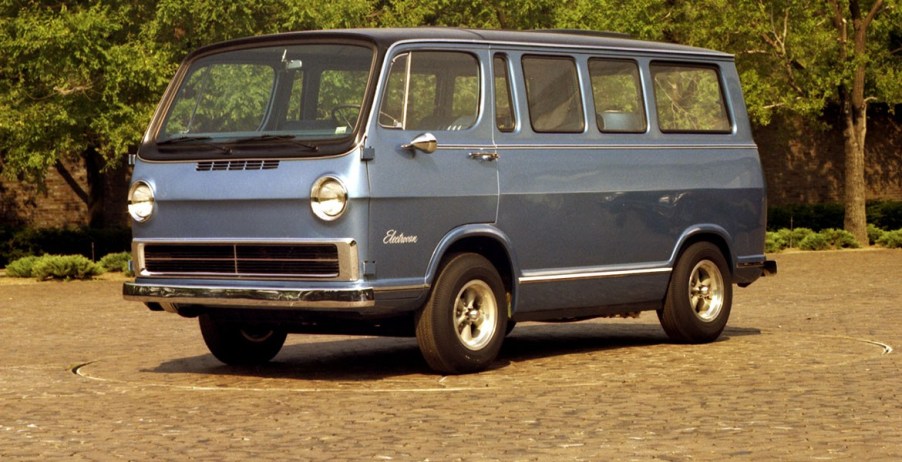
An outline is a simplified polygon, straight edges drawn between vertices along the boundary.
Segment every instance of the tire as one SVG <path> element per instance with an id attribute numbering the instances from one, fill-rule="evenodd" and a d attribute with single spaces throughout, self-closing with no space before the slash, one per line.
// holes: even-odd
<path id="1" fill-rule="evenodd" d="M 718 247 L 708 242 L 700 242 L 691 245 L 680 255 L 671 277 L 663 307 L 657 314 L 665 332 L 672 341 L 683 343 L 705 343 L 715 341 L 724 330 L 731 310 L 732 300 L 732 287 L 729 270 L 726 260 Z"/>
<path id="2" fill-rule="evenodd" d="M 287 334 L 284 330 L 269 328 L 251 328 L 218 320 L 209 314 L 199 316 L 200 329 L 204 340 L 211 353 L 219 360 L 227 365 L 243 366 L 264 364 L 276 356 L 284 344 Z"/>
<path id="3" fill-rule="evenodd" d="M 437 372 L 448 374 L 458 374 L 484 370 L 496 359 L 504 338 L 508 319 L 504 286 L 498 272 L 488 260 L 478 254 L 464 253 L 451 256 L 443 266 L 427 302 L 417 315 L 416 324 L 416 335 L 421 353 L 430 367 Z"/>

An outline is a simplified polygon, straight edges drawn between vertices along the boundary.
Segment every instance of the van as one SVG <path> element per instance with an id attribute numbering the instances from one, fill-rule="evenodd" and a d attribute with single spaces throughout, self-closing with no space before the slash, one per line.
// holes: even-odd
<path id="1" fill-rule="evenodd" d="M 655 311 L 668 337 L 677 342 L 712 342 L 723 332 L 731 310 L 734 285 L 744 287 L 777 268 L 764 254 L 766 210 L 765 184 L 732 56 L 716 51 L 582 31 L 498 31 L 449 28 L 416 28 L 301 32 L 240 39 L 204 47 L 187 56 L 168 88 L 137 151 L 128 200 L 132 222 L 135 281 L 124 283 L 124 298 L 145 303 L 149 309 L 198 318 L 202 336 L 213 356 L 230 365 L 264 364 L 278 354 L 289 332 L 415 336 L 426 363 L 440 373 L 466 373 L 489 368 L 515 323 L 527 321 L 574 321 Z"/>

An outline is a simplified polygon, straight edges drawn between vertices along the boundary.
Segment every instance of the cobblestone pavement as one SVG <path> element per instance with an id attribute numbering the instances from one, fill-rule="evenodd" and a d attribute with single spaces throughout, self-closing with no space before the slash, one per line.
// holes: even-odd
<path id="1" fill-rule="evenodd" d="M 0 281 L 0 460 L 22 460 L 449 460 L 667 460 L 902 460 L 902 404 L 900 398 L 902 348 L 902 252 L 883 250 L 777 254 L 781 274 L 736 291 L 733 315 L 723 338 L 709 345 L 669 345 L 652 312 L 634 320 L 596 320 L 572 324 L 524 324 L 516 327 L 494 369 L 480 374 L 444 377 L 430 374 L 412 339 L 294 335 L 272 365 L 244 370 L 222 366 L 207 353 L 195 321 L 164 313 L 154 313 L 120 298 L 122 280 L 57 283 Z"/>

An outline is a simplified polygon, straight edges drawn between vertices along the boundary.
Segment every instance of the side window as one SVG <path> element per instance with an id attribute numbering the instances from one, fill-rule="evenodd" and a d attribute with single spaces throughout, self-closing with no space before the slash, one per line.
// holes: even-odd
<path id="1" fill-rule="evenodd" d="M 572 58 L 543 56 L 523 56 L 522 63 L 527 93 L 527 101 L 532 129 L 537 132 L 578 133 L 584 131 L 583 108 L 576 65 Z"/>
<path id="2" fill-rule="evenodd" d="M 651 67 L 659 125 L 663 132 L 703 132 L 726 133 L 730 131 L 731 125 L 726 109 L 717 68 L 710 67 L 663 63 L 652 63 Z"/>
<path id="3" fill-rule="evenodd" d="M 593 94 L 597 123 L 599 131 L 614 133 L 640 133 L 645 131 L 647 126 L 638 67 L 635 62 L 628 60 L 604 59 L 589 59 L 589 70 Z"/>
<path id="4" fill-rule="evenodd" d="M 417 51 L 398 55 L 393 59 L 379 114 L 379 122 L 382 127 L 394 129 L 417 130 L 460 130 L 472 127 L 477 119 L 480 99 L 479 66 L 475 56 L 461 52 L 431 51 Z"/>
<path id="5" fill-rule="evenodd" d="M 506 57 L 502 55 L 496 55 L 493 60 L 494 76 L 495 112 L 496 125 L 499 131 L 504 132 L 513 132 L 516 126 L 516 119 L 514 114 L 508 66 Z"/>

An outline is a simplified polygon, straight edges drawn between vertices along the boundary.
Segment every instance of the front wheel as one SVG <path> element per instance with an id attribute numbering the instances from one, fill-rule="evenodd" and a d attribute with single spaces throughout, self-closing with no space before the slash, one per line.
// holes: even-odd
<path id="1" fill-rule="evenodd" d="M 708 242 L 699 242 L 688 247 L 680 256 L 672 274 L 663 308 L 658 311 L 658 317 L 664 330 L 672 340 L 684 343 L 704 343 L 716 340 L 725 328 L 731 310 L 732 298 L 732 285 L 729 279 L 729 271 L 725 258 L 718 247 Z"/>
<path id="2" fill-rule="evenodd" d="M 495 360 L 502 344 L 508 320 L 506 311 L 504 286 L 498 272 L 488 260 L 477 254 L 465 253 L 452 256 L 442 268 L 429 299 L 418 315 L 416 329 L 418 343 L 423 356 L 431 368 L 438 372 L 453 374 L 481 371 Z"/>
<path id="3" fill-rule="evenodd" d="M 199 316 L 200 329 L 204 340 L 209 350 L 217 359 L 226 364 L 243 366 L 263 364 L 275 357 L 281 349 L 287 337 L 286 331 L 273 328 L 249 327 L 220 320 L 209 314 Z"/>

